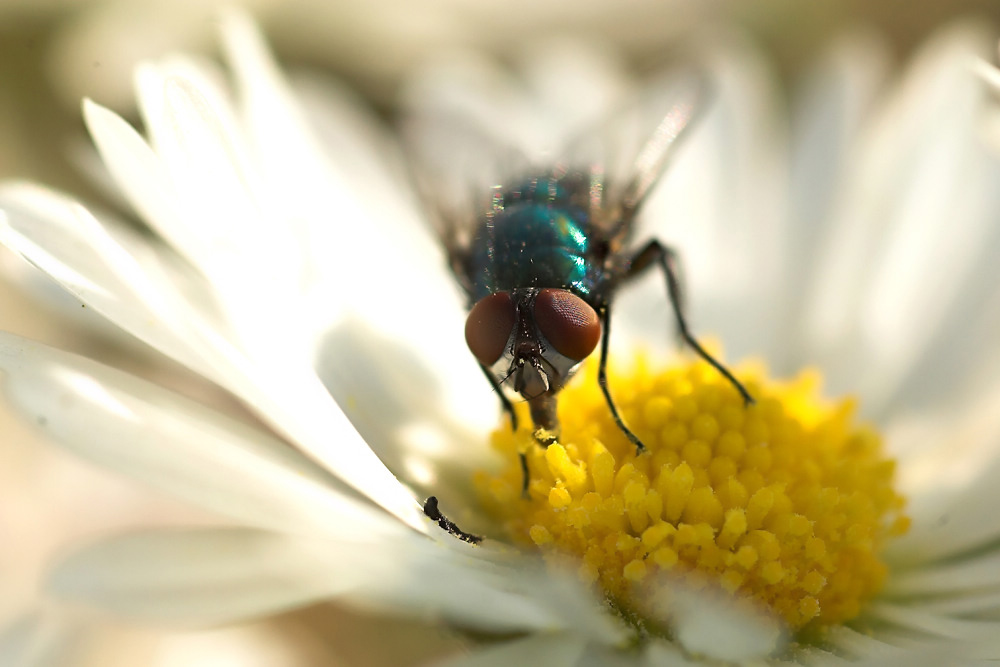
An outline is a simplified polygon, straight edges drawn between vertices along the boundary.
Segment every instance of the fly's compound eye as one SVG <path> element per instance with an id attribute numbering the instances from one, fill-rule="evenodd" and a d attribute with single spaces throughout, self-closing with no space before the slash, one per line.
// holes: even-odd
<path id="1" fill-rule="evenodd" d="M 492 366 L 501 356 L 514 328 L 516 319 L 514 303 L 509 292 L 498 292 L 485 297 L 478 301 L 469 312 L 465 328 L 465 335 L 468 347 L 479 362 L 486 367 Z"/>
<path id="2" fill-rule="evenodd" d="M 559 289 L 541 289 L 536 298 L 534 308 L 534 319 L 540 331 L 557 352 L 570 359 L 577 361 L 584 359 L 594 350 L 600 338 L 601 328 L 597 314 L 593 308 L 580 298 L 568 291 Z"/>

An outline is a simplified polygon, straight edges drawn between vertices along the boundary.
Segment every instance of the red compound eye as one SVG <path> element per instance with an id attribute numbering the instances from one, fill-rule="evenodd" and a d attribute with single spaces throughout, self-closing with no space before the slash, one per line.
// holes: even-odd
<path id="1" fill-rule="evenodd" d="M 561 354 L 573 360 L 581 360 L 586 357 L 594 350 L 600 337 L 601 329 L 597 314 L 591 306 L 569 291 L 557 289 L 542 289 L 535 300 L 534 313 L 535 321 L 540 330 L 556 350 Z"/>
<path id="2" fill-rule="evenodd" d="M 485 297 L 476 303 L 470 311 L 465 325 L 465 336 L 469 348 L 480 363 L 488 367 L 495 363 L 500 357 L 515 325 L 515 308 L 509 292 L 498 292 Z"/>

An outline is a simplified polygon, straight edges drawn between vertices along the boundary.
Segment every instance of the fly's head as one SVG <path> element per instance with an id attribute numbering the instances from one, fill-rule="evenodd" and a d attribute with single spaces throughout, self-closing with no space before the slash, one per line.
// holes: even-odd
<path id="1" fill-rule="evenodd" d="M 521 288 L 490 294 L 476 303 L 470 311 L 466 324 L 465 333 L 468 346 L 479 362 L 491 371 L 499 384 L 507 384 L 528 400 L 544 395 L 558 392 L 574 372 L 578 364 L 594 350 L 601 334 L 600 322 L 595 310 L 582 299 L 568 290 L 548 288 Z"/>

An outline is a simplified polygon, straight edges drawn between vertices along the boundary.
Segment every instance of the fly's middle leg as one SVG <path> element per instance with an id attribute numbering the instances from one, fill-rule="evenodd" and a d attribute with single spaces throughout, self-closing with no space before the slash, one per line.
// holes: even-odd
<path id="1" fill-rule="evenodd" d="M 753 404 L 754 400 L 743 384 L 721 363 L 705 350 L 691 333 L 684 312 L 681 287 L 677 269 L 678 259 L 675 251 L 654 239 L 635 254 L 631 261 L 626 277 L 630 278 L 636 276 L 654 263 L 660 266 L 666 277 L 669 297 L 680 335 L 686 344 L 730 382 L 743 398 L 745 406 Z"/>

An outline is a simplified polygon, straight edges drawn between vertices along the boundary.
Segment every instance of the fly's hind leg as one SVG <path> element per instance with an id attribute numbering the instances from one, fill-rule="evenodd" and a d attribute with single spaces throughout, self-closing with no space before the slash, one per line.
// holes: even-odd
<path id="1" fill-rule="evenodd" d="M 655 262 L 659 264 L 665 274 L 670 301 L 681 337 L 698 355 L 712 366 L 731 383 L 740 394 L 746 406 L 753 404 L 754 400 L 742 383 L 738 381 L 728 369 L 704 349 L 691 333 L 685 317 L 682 301 L 682 292 L 677 270 L 677 256 L 674 250 L 654 239 L 635 254 L 630 263 L 627 275 L 628 278 L 634 277 Z"/>

